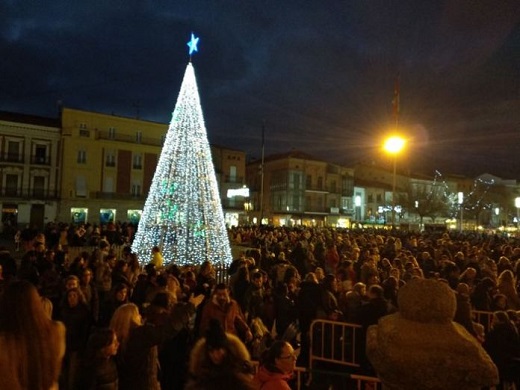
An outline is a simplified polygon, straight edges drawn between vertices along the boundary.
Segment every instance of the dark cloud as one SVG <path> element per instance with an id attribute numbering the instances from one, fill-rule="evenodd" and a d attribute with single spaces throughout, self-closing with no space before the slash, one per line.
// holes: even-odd
<path id="1" fill-rule="evenodd" d="M 401 74 L 401 128 L 405 129 L 412 139 L 405 162 L 416 169 L 476 174 L 484 171 L 514 177 L 520 176 L 520 160 L 513 158 L 520 119 L 520 3 L 515 0 L 466 0 L 422 1 L 411 0 L 249 1 L 231 0 L 207 1 L 64 1 L 8 0 L 0 4 L 0 78 L 0 109 L 49 116 L 57 114 L 57 100 L 67 106 L 169 122 L 188 59 L 186 43 L 192 31 L 201 37 L 198 54 L 193 57 L 210 141 L 246 150 L 251 155 L 259 156 L 262 122 L 266 129 L 266 152 L 273 153 L 295 148 L 346 164 L 382 158 L 378 145 L 382 136 L 392 125 L 392 98 L 396 74 Z"/>

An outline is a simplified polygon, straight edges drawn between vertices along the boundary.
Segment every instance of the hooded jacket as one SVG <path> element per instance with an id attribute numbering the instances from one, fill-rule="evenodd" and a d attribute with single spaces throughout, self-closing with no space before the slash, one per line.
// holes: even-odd
<path id="1" fill-rule="evenodd" d="M 254 379 L 255 384 L 259 390 L 289 390 L 291 389 L 287 382 L 291 378 L 292 374 L 285 374 L 276 372 L 272 372 L 268 370 L 263 366 L 261 366 L 258 371 Z"/>

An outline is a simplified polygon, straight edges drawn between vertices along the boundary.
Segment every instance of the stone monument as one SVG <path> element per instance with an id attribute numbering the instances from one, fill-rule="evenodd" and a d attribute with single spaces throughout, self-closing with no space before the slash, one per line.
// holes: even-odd
<path id="1" fill-rule="evenodd" d="M 399 312 L 381 318 L 377 325 L 370 326 L 367 332 L 366 354 L 386 389 L 402 390 L 438 389 L 447 390 L 476 390 L 486 386 L 493 386 L 499 382 L 498 371 L 491 359 L 476 339 L 461 326 L 453 321 L 456 309 L 456 296 L 446 283 L 431 279 L 413 279 L 399 291 L 398 300 Z"/>

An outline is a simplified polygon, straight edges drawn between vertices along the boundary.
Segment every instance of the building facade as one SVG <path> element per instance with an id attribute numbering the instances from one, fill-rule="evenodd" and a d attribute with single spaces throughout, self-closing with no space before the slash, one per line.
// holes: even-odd
<path id="1" fill-rule="evenodd" d="M 46 222 L 55 220 L 58 212 L 58 202 L 60 182 L 60 150 L 61 146 L 60 137 L 60 124 L 58 120 L 27 115 L 1 112 L 0 117 L 0 199 L 2 210 L 2 231 L 11 233 L 17 228 L 28 226 L 41 229 Z"/>
<path id="2" fill-rule="evenodd" d="M 247 165 L 247 182 L 252 192 L 251 197 L 254 210 L 252 222 L 277 225 L 342 226 L 347 227 L 352 219 L 354 210 L 352 201 L 353 193 L 353 181 L 352 170 L 322 161 L 302 152 L 295 151 L 283 154 L 270 156 L 265 159 L 263 166 L 260 160 L 252 162 Z"/>
<path id="3" fill-rule="evenodd" d="M 73 109 L 64 108 L 61 117 L 63 152 L 62 182 L 58 220 L 76 223 L 88 223 L 105 224 L 114 220 L 138 223 L 152 181 L 168 128 L 167 124 Z M 223 205 L 226 222 L 230 224 L 243 216 L 244 212 L 243 202 L 239 197 L 227 198 L 229 190 L 243 188 L 245 173 L 245 152 L 211 145 L 211 152 Z"/>

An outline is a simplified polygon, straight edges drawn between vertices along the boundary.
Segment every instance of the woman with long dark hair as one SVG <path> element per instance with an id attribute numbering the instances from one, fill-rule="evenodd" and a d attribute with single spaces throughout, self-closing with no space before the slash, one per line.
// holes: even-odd
<path id="1" fill-rule="evenodd" d="M 58 379 L 60 374 L 61 364 L 65 351 L 65 328 L 62 323 L 52 321 L 44 309 L 36 288 L 28 281 L 16 281 L 7 286 L 0 301 L 0 388 L 14 390 L 45 390 L 58 389 Z"/>

